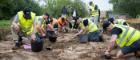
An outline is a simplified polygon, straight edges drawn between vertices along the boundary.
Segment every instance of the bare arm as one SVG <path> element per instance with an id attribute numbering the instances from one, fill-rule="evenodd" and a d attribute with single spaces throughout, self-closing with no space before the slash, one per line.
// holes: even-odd
<path id="1" fill-rule="evenodd" d="M 112 35 L 109 46 L 108 47 L 107 52 L 111 52 L 114 48 L 116 45 L 116 43 L 117 35 Z"/>
<path id="2" fill-rule="evenodd" d="M 83 29 L 81 29 L 76 35 L 76 36 L 80 35 L 83 31 Z"/>
<path id="3" fill-rule="evenodd" d="M 52 25 L 50 24 L 48 24 L 48 28 L 52 29 L 51 30 L 51 31 L 55 31 Z"/>
<path id="4" fill-rule="evenodd" d="M 83 34 L 87 34 L 88 32 L 88 27 L 85 27 L 83 30 Z"/>

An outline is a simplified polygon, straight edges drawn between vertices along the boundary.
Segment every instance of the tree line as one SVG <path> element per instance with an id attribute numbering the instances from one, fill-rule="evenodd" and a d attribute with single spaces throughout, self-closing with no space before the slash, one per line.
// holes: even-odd
<path id="1" fill-rule="evenodd" d="M 75 9 L 77 10 L 79 15 L 82 16 L 87 16 L 88 14 L 88 12 L 86 4 L 80 0 L 45 0 L 43 1 L 47 4 L 44 6 L 40 6 L 40 4 L 39 6 L 40 2 L 36 2 L 33 0 L 1 0 L 0 3 L 0 20 L 5 19 L 9 19 L 14 16 L 17 12 L 26 8 L 30 8 L 32 12 L 33 11 L 34 12 L 38 15 L 42 15 L 43 13 L 48 12 L 51 16 L 55 17 L 59 17 L 61 15 L 61 11 L 63 6 L 67 6 L 66 7 L 69 13 L 68 14 L 69 16 L 72 15 L 72 10 Z"/>
<path id="2" fill-rule="evenodd" d="M 131 16 L 129 17 L 136 18 L 139 14 L 140 16 L 140 6 L 139 8 L 140 4 L 140 0 L 110 0 L 110 4 L 111 2 L 113 4 L 113 8 L 114 12 L 121 13 L 127 13 Z"/>

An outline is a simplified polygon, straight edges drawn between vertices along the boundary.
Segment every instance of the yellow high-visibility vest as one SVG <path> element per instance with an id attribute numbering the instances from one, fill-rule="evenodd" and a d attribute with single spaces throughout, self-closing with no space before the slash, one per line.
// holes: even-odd
<path id="1" fill-rule="evenodd" d="M 99 11 L 97 10 L 95 10 L 95 6 L 94 3 L 91 7 L 90 5 L 91 12 L 91 16 L 95 16 L 93 17 L 97 16 L 95 17 L 99 16 Z"/>
<path id="2" fill-rule="evenodd" d="M 116 19 L 117 23 L 115 24 L 123 25 L 126 21 L 127 20 L 121 19 Z M 126 22 L 127 26 L 129 26 L 128 22 L 127 24 Z"/>
<path id="3" fill-rule="evenodd" d="M 131 27 L 122 25 L 114 25 L 114 27 L 117 27 L 121 29 L 122 31 L 121 35 L 120 33 L 119 35 L 120 36 L 118 36 L 116 41 L 120 48 L 123 48 L 125 46 L 129 46 L 136 41 L 140 39 L 140 31 L 137 30 Z"/>
<path id="4" fill-rule="evenodd" d="M 31 19 L 26 19 L 22 16 L 24 15 L 23 11 L 19 11 L 21 12 L 18 12 L 19 23 L 23 32 L 24 32 L 28 35 L 31 34 L 32 30 L 33 32 L 33 25 L 35 18 L 36 14 L 32 12 L 31 13 Z"/>
<path id="5" fill-rule="evenodd" d="M 93 22 L 88 19 L 88 27 L 87 25 L 88 29 L 87 28 L 88 32 L 94 32 L 98 30 L 98 29 L 97 25 L 93 23 Z M 81 29 L 85 29 L 85 27 L 83 23 L 84 20 L 83 19 L 80 23 L 80 25 L 79 25 Z"/>

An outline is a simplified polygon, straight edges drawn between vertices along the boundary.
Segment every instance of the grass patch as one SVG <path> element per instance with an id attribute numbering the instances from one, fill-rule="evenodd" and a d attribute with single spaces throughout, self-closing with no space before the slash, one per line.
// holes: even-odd
<path id="1" fill-rule="evenodd" d="M 10 28 L 11 22 L 11 20 L 0 20 L 0 28 L 4 29 L 9 28 Z"/>

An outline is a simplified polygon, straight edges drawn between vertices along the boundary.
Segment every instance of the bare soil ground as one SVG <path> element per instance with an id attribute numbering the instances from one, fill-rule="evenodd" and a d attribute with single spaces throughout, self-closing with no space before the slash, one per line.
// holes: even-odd
<path id="1" fill-rule="evenodd" d="M 91 42 L 83 44 L 79 43 L 78 38 L 75 38 L 74 40 L 73 35 L 76 33 L 61 33 L 59 37 L 58 36 L 58 40 L 53 46 L 53 50 L 46 50 L 44 47 L 43 51 L 39 52 L 31 52 L 31 50 L 26 50 L 22 48 L 17 50 L 12 50 L 12 48 L 14 45 L 14 41 L 12 41 L 11 35 L 9 31 L 10 30 L 5 30 L 1 29 L 0 32 L 1 30 L 0 34 L 1 38 L 0 45 L 0 60 L 107 60 L 102 57 L 102 55 L 103 55 L 106 48 L 106 47 L 109 43 L 108 44 L 109 38 L 111 36 L 105 35 L 103 35 L 104 41 L 105 42 Z M 140 60 L 140 58 L 132 57 L 130 57 L 126 59 L 120 59 L 123 60 Z M 140 30 L 140 27 L 139 26 L 136 28 Z M 134 24 L 134 26 L 137 26 L 137 24 Z M 117 51 L 112 52 L 114 53 Z"/>
<path id="2" fill-rule="evenodd" d="M 140 23 L 140 19 L 128 19 L 127 22 L 132 23 Z"/>

